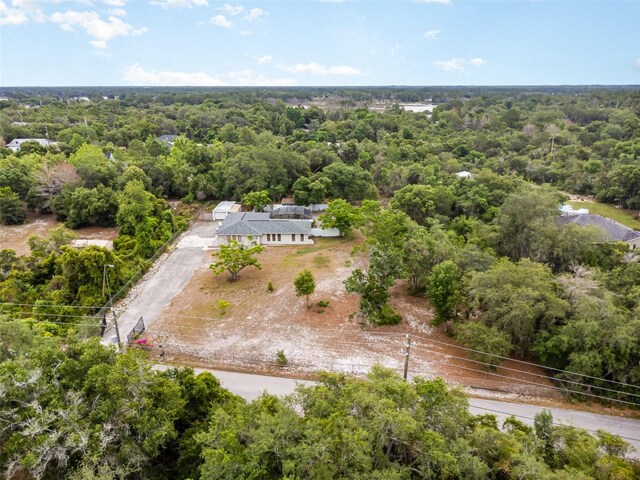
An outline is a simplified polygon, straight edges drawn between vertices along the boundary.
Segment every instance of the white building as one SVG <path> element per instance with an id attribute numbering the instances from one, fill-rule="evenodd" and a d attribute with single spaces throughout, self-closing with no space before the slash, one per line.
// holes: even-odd
<path id="1" fill-rule="evenodd" d="M 231 201 L 223 201 L 216 206 L 212 212 L 213 221 L 219 221 L 223 220 L 231 213 L 236 213 L 240 211 L 241 205 L 238 203 Z"/>
<path id="2" fill-rule="evenodd" d="M 271 214 L 266 212 L 243 212 L 239 213 L 229 213 L 217 232 L 218 244 L 225 244 L 232 240 L 247 245 L 254 243 L 266 245 L 309 245 L 314 243 L 311 237 L 311 229 L 312 219 L 277 219 L 271 218 Z"/>
<path id="3" fill-rule="evenodd" d="M 20 151 L 22 144 L 26 142 L 35 142 L 39 143 L 42 147 L 48 147 L 55 144 L 46 139 L 39 138 L 27 138 L 23 139 L 15 139 L 5 146 L 15 152 Z"/>

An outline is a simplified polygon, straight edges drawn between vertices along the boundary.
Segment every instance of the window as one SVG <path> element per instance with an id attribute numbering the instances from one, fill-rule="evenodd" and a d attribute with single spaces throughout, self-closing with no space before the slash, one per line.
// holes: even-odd
<path id="1" fill-rule="evenodd" d="M 300 241 L 304 241 L 304 234 L 300 234 Z"/>
<path id="2" fill-rule="evenodd" d="M 295 242 L 296 240 L 296 236 L 297 235 L 293 234 L 290 236 L 292 237 L 292 241 Z"/>
<path id="3" fill-rule="evenodd" d="M 281 234 L 277 234 L 277 241 L 281 241 Z"/>
<path id="4" fill-rule="evenodd" d="M 267 236 L 267 241 L 271 241 L 271 235 L 269 234 L 265 235 Z"/>

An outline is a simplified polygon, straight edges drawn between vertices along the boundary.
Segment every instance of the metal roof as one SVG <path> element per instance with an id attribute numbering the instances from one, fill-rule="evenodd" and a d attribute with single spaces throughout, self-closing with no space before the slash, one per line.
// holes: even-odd
<path id="1" fill-rule="evenodd" d="M 291 234 L 295 233 L 306 234 L 310 234 L 311 230 L 311 220 L 287 220 L 285 219 L 277 220 L 269 218 L 269 213 L 256 212 L 246 212 L 242 213 L 231 213 L 226 217 L 216 235 L 249 235 L 276 234 Z"/>
<path id="2" fill-rule="evenodd" d="M 213 211 L 217 213 L 228 212 L 232 209 L 235 204 L 235 202 L 231 201 L 222 201 L 215 207 Z"/>
<path id="3" fill-rule="evenodd" d="M 603 229 L 607 235 L 611 240 L 627 242 L 640 237 L 640 232 L 636 231 L 621 224 L 611 219 L 594 214 L 580 214 L 578 215 L 568 215 L 560 217 L 558 221 L 561 225 L 565 225 L 572 223 L 582 226 L 597 226 Z"/>

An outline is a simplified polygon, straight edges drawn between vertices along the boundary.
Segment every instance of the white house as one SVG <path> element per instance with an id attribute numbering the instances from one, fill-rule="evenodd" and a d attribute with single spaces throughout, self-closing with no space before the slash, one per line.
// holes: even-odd
<path id="1" fill-rule="evenodd" d="M 467 171 L 461 171 L 454 174 L 459 178 L 471 178 L 473 174 L 471 172 Z"/>
<path id="2" fill-rule="evenodd" d="M 231 201 L 223 201 L 216 206 L 212 212 L 213 221 L 220 221 L 225 219 L 229 213 L 236 213 L 240 210 L 241 204 Z"/>
<path id="3" fill-rule="evenodd" d="M 218 244 L 225 244 L 232 240 L 248 245 L 254 242 L 259 244 L 280 246 L 281 245 L 310 245 L 314 243 L 311 237 L 311 229 L 312 219 L 277 219 L 271 218 L 271 214 L 266 212 L 241 212 L 228 214 L 217 232 Z"/>
<path id="4" fill-rule="evenodd" d="M 48 147 L 54 143 L 46 139 L 38 138 L 30 138 L 18 139 L 18 138 L 13 140 L 5 146 L 15 152 L 20 151 L 22 144 L 26 142 L 35 142 L 39 143 L 42 147 Z"/>

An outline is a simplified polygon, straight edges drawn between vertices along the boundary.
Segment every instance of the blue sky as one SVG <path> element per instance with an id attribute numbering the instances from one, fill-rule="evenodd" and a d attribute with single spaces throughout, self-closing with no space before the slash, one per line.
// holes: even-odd
<path id="1" fill-rule="evenodd" d="M 640 84 L 640 1 L 556 1 L 412 0 L 378 1 L 335 0 L 223 2 L 211 0 L 0 0 L 0 86 L 133 85 L 454 85 L 623 84 Z"/>

